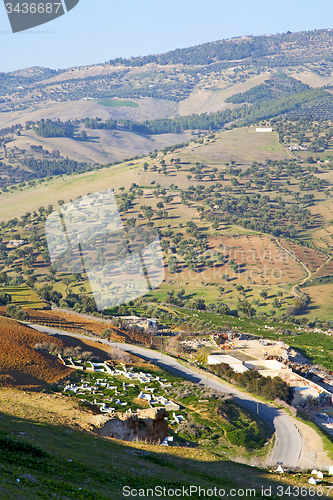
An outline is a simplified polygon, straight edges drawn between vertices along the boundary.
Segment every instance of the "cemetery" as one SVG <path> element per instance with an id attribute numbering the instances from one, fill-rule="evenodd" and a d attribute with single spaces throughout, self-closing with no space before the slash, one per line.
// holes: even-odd
<path id="1" fill-rule="evenodd" d="M 143 408 L 163 408 L 168 411 L 176 411 L 180 409 L 179 405 L 167 398 L 167 390 L 173 386 L 167 379 L 152 375 L 151 373 L 139 371 L 135 371 L 133 366 L 128 367 L 123 363 L 112 369 L 108 363 L 94 363 L 89 361 L 85 363 L 91 367 L 85 371 L 84 376 L 79 382 L 67 384 L 63 390 L 64 394 L 74 396 L 79 398 L 81 402 L 93 406 L 98 407 L 101 413 L 107 413 L 111 414 L 117 412 L 133 413 Z"/>

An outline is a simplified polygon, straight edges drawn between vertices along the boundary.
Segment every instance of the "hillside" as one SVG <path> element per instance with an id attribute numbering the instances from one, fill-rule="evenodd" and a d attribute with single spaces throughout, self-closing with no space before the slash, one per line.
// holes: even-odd
<path id="1" fill-rule="evenodd" d="M 265 119 L 295 111 L 304 116 L 310 113 L 329 119 L 333 117 L 332 98 L 329 89 L 332 82 L 332 30 L 315 31 L 223 40 L 162 54 L 129 59 L 119 59 L 103 64 L 57 71 L 44 68 L 34 68 L 2 74 L 2 95 L 0 105 L 0 135 L 4 137 L 8 150 L 18 148 L 29 154 L 30 146 L 42 146 L 45 152 L 57 151 L 58 155 L 89 164 L 114 162 L 141 155 L 186 141 L 191 137 L 183 131 L 218 129 L 234 123 L 252 124 L 261 119 Z M 72 122 L 76 126 L 72 138 L 42 139 L 26 125 L 42 120 Z M 88 118 L 119 121 L 117 130 L 87 130 L 82 123 Z M 256 96 L 261 95 L 259 101 L 252 98 L 247 103 L 238 96 L 249 92 Z M 275 82 L 275 93 L 271 91 L 271 82 Z M 85 132 L 88 137 L 84 141 L 80 135 Z M 0 159 L 6 164 L 8 155 Z M 21 131 L 22 137 L 16 137 L 17 131 Z"/>
<path id="2" fill-rule="evenodd" d="M 72 299 L 65 299 L 65 308 L 71 301 L 73 308 L 83 290 L 91 293 L 84 276 L 71 277 L 69 286 L 70 269 L 51 275 L 45 237 L 44 221 L 55 206 L 109 187 L 114 189 L 124 223 L 135 220 L 137 226 L 147 223 L 158 229 L 162 241 L 167 275 L 166 280 L 152 295 L 159 303 L 190 304 L 200 296 L 211 307 L 253 316 L 256 310 L 258 319 L 278 318 L 282 320 L 303 312 L 293 305 L 305 305 L 295 287 L 298 283 L 304 286 L 325 274 L 331 274 L 331 174 L 332 128 L 329 122 L 295 118 L 289 120 L 275 119 L 259 122 L 274 129 L 269 133 L 256 133 L 254 127 L 241 127 L 192 137 L 190 142 L 136 159 L 78 174 L 49 176 L 38 181 L 27 181 L 18 187 L 3 188 L 0 197 L 2 247 L 0 256 L 8 290 L 15 300 L 15 287 L 29 281 L 29 287 L 37 280 L 36 289 L 49 282 L 64 298 L 71 291 Z M 39 170 L 56 168 L 58 162 L 34 153 L 25 157 L 26 164 Z M 8 246 L 8 240 L 21 238 L 27 240 L 28 244 L 16 249 Z M 170 285 L 176 294 L 184 287 L 187 291 L 183 298 L 173 298 L 168 295 Z M 28 295 L 21 305 L 37 307 L 38 299 Z M 311 321 L 319 313 L 310 306 L 306 313 Z M 16 150 L 14 161 L 21 161 L 24 155 Z M 260 295 L 263 287 L 270 291 L 265 298 Z M 325 312 L 321 318 L 329 322 L 330 314 Z M 163 316 L 156 305 L 154 314 Z"/>
<path id="3" fill-rule="evenodd" d="M 328 61 L 332 53 L 332 44 L 333 34 L 331 29 L 317 30 L 310 32 L 286 33 L 267 36 L 242 36 L 229 39 L 206 43 L 198 46 L 170 51 L 164 54 L 124 59 L 119 58 L 109 62 L 113 64 L 122 63 L 126 66 L 142 66 L 153 62 L 161 65 L 176 64 L 204 66 L 224 62 L 245 60 L 251 62 L 262 62 L 271 60 L 272 65 L 280 64 L 286 66 L 290 65 L 294 62 L 299 63 L 300 58 L 310 61 L 324 55 Z"/>
<path id="4" fill-rule="evenodd" d="M 71 374 L 72 370 L 67 368 L 58 360 L 53 356 L 37 351 L 34 347 L 35 344 L 50 341 L 47 335 L 32 329 L 13 320 L 0 316 L 0 386 L 18 386 L 28 388 L 41 387 L 54 383 Z M 53 341 L 58 347 L 65 347 L 64 341 L 54 338 Z"/>
<path id="5" fill-rule="evenodd" d="M 289 499 L 287 488 L 304 488 L 302 498 L 313 498 L 312 491 L 307 495 L 309 474 L 296 472 L 277 476 L 266 469 L 237 464 L 212 452 L 198 448 L 180 446 L 160 447 L 139 443 L 126 443 L 113 439 L 101 438 L 86 430 L 78 429 L 84 417 L 72 399 L 46 394 L 22 394 L 12 390 L 1 391 L 4 408 L 1 413 L 0 460 L 2 472 L 0 481 L 2 499 L 7 500 L 13 499 L 24 500 L 55 497 L 62 500 L 69 499 L 95 498 L 102 500 L 124 498 L 125 485 L 133 491 L 130 499 L 138 495 L 140 489 L 143 495 L 147 488 L 166 488 L 166 495 L 169 489 L 189 489 L 190 485 L 207 489 L 224 489 L 226 494 L 244 498 L 245 489 L 253 489 L 246 494 L 256 498 L 261 498 L 261 488 L 271 488 L 271 498 L 283 485 L 283 492 L 279 491 L 279 498 Z M 331 477 L 326 477 L 322 486 L 330 498 Z M 197 500 L 202 497 L 193 488 L 191 498 Z"/>

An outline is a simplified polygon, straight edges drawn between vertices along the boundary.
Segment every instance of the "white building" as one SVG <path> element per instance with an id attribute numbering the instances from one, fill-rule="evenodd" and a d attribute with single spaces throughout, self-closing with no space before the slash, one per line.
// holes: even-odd
<path id="1" fill-rule="evenodd" d="M 25 240 L 11 240 L 8 242 L 8 246 L 17 247 L 18 247 L 27 243 L 27 241 Z"/>
<path id="2" fill-rule="evenodd" d="M 243 362 L 229 355 L 214 354 L 208 356 L 207 360 L 209 365 L 224 363 L 229 365 L 234 371 L 238 373 L 242 373 L 248 370 L 249 369 L 245 366 L 244 366 Z"/>

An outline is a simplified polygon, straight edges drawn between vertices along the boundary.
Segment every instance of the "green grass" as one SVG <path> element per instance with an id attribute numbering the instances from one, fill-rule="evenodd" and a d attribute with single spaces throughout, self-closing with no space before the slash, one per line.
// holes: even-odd
<path id="1" fill-rule="evenodd" d="M 309 280 L 307 280 L 305 284 L 299 286 L 300 289 L 308 287 L 316 286 L 320 285 L 331 284 L 333 283 L 333 277 L 332 275 L 328 275 L 326 276 L 321 276 L 315 277 Z"/>
<path id="2" fill-rule="evenodd" d="M 210 450 L 219 455 L 226 454 L 230 456 L 235 456 L 240 455 L 249 460 L 255 456 L 263 456 L 268 449 L 265 445 L 272 437 L 272 430 L 265 422 L 249 412 L 230 401 L 224 402 L 209 400 L 206 402 L 198 402 L 198 399 L 189 397 L 182 400 L 187 417 L 200 427 L 195 430 L 194 436 L 189 428 L 186 434 L 180 434 L 178 429 L 178 434 L 189 439 L 197 442 L 206 449 Z"/>
<path id="3" fill-rule="evenodd" d="M 194 281 L 189 283 L 184 280 L 179 282 L 175 280 L 173 283 L 163 283 L 149 295 L 159 298 L 157 299 L 161 302 L 167 302 L 167 293 L 173 290 L 176 294 L 179 288 L 185 288 L 187 292 L 183 298 L 188 300 L 200 298 L 204 299 L 207 304 L 212 302 L 221 301 L 229 305 L 231 310 L 236 309 L 238 302 L 238 298 L 242 297 L 233 284 L 223 282 L 222 280 L 216 284 L 205 281 L 200 285 L 198 279 L 196 284 Z M 246 292 L 245 299 L 250 302 L 256 299 L 260 301 L 260 305 L 252 305 L 259 312 L 269 314 L 271 309 L 274 309 L 273 300 L 278 297 L 277 292 L 282 288 L 269 286 L 269 296 L 265 300 L 259 295 L 262 290 L 262 286 L 258 285 L 244 285 Z M 279 316 L 286 312 L 287 307 L 291 305 L 293 296 L 285 294 L 282 300 L 282 304 L 280 309 L 275 309 Z M 217 286 L 223 286 L 224 290 L 221 295 Z M 236 283 L 239 284 L 238 280 Z"/>
<path id="4" fill-rule="evenodd" d="M 139 104 L 133 101 L 127 100 L 98 100 L 97 103 L 102 106 L 111 107 L 126 107 L 139 108 Z"/>
<path id="5" fill-rule="evenodd" d="M 282 484 L 303 486 L 307 484 L 307 475 L 297 474 L 282 478 L 271 475 L 264 469 L 250 467 L 230 461 L 206 450 L 178 446 L 170 448 L 132 443 L 121 443 L 67 427 L 62 427 L 25 419 L 2 413 L 1 417 L 0 480 L 1 500 L 25 500 L 57 498 L 63 500 L 73 499 L 96 500 L 123 500 L 123 487 L 127 485 L 135 489 L 156 487 L 179 488 L 199 485 L 203 488 L 224 488 L 229 495 L 231 488 L 255 488 L 259 499 L 262 485 L 269 486 L 275 491 L 277 486 Z M 199 500 L 198 494 L 193 494 L 191 498 Z"/>
<path id="6" fill-rule="evenodd" d="M 129 446 L 118 445 L 107 440 L 61 428 L 28 422 L 21 419 L 11 419 L 5 415 L 3 425 L 8 431 L 2 435 L 0 457 L 2 471 L 0 483 L 2 500 L 14 498 L 28 500 L 36 498 L 48 499 L 54 497 L 64 499 L 121 499 L 123 486 L 128 485 L 132 488 L 153 488 L 160 484 L 167 487 L 180 487 L 198 482 L 195 471 L 180 472 L 176 473 L 172 457 L 160 458 L 159 454 L 148 455 L 153 463 L 149 468 L 153 475 L 147 472 L 146 454 L 142 456 Z M 209 475 L 204 482 L 211 480 L 217 485 L 231 485 L 235 482 Z M 32 445 L 27 441 L 11 436 L 10 432 L 15 435 L 22 432 L 37 444 Z"/>
<path id="7" fill-rule="evenodd" d="M 322 333 L 312 333 L 302 332 L 298 335 L 294 336 L 276 334 L 269 331 L 264 331 L 262 336 L 274 340 L 282 340 L 298 350 L 315 364 L 319 364 L 331 370 L 333 369 L 333 338 Z M 283 328 L 289 328 L 286 324 Z"/>

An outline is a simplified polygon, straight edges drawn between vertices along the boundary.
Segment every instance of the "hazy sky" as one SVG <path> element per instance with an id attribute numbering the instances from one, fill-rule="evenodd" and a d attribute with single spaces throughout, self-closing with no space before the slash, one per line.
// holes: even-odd
<path id="1" fill-rule="evenodd" d="M 251 34 L 256 35 L 281 33 L 288 31 L 299 31 L 332 27 L 332 0 L 281 0 L 277 1 L 265 0 L 171 0 L 160 1 L 156 0 L 81 0 L 75 8 L 65 15 L 43 26 L 19 33 L 12 34 L 3 2 L 0 0 L 0 40 L 1 48 L 0 71 L 10 71 L 32 66 L 41 66 L 53 68 L 60 68 L 105 62 L 113 58 L 152 54 L 226 38 Z M 11 0 L 14 5 L 19 0 Z"/>

